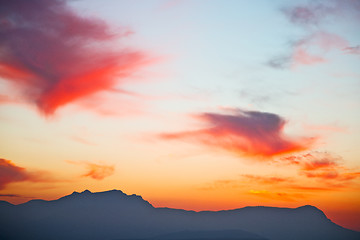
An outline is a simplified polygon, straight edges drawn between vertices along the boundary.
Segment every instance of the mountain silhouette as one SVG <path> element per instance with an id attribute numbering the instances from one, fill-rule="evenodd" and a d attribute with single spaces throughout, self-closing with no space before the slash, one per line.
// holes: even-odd
<path id="1" fill-rule="evenodd" d="M 266 238 L 260 237 L 260 236 L 253 233 L 248 232 L 240 230 L 220 230 L 216 231 L 185 231 L 167 234 L 155 237 L 147 240 L 166 240 L 170 239 L 175 240 L 197 240 L 201 239 L 214 240 L 222 239 L 231 240 L 266 240 Z"/>
<path id="2" fill-rule="evenodd" d="M 118 190 L 93 193 L 87 190 L 81 193 L 75 192 L 69 195 L 53 201 L 37 200 L 32 200 L 23 204 L 13 205 L 4 201 L 0 201 L 0 239 L 13 240 L 33 239 L 42 240 L 116 240 L 133 239 L 166 240 L 184 239 L 191 240 L 221 239 L 234 240 L 306 240 L 318 239 L 337 240 L 355 240 L 360 239 L 360 232 L 353 231 L 342 227 L 330 221 L 321 210 L 309 205 L 296 208 L 254 207 L 247 207 L 233 210 L 215 211 L 206 211 L 198 212 L 167 208 L 155 208 L 140 196 L 134 194 L 128 195 Z"/>

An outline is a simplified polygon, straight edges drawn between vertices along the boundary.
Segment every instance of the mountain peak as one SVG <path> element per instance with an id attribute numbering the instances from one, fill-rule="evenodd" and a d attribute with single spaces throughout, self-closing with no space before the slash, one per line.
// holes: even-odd
<path id="1" fill-rule="evenodd" d="M 79 193 L 79 192 L 75 191 L 69 195 L 63 197 L 58 200 L 62 201 L 66 201 L 82 203 L 87 202 L 87 203 L 96 204 L 94 203 L 100 204 L 102 201 L 102 204 L 114 204 L 112 203 L 121 204 L 125 204 L 128 206 L 132 205 L 140 207 L 141 206 L 150 207 L 154 208 L 149 202 L 145 200 L 140 196 L 135 194 L 129 195 L 125 193 L 120 190 L 115 189 L 101 192 L 92 192 L 87 189 Z"/>
<path id="2" fill-rule="evenodd" d="M 296 209 L 310 211 L 314 212 L 318 212 L 319 214 L 319 212 L 323 213 L 320 209 L 314 206 L 310 205 L 306 205 L 299 207 Z"/>
<path id="3" fill-rule="evenodd" d="M 305 205 L 298 208 L 302 208 L 313 209 L 320 210 L 318 208 L 312 205 Z"/>

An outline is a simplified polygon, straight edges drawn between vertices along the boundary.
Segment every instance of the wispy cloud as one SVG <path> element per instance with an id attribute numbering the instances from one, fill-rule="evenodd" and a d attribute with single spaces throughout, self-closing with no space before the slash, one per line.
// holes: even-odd
<path id="1" fill-rule="evenodd" d="M 32 197 L 26 196 L 18 194 L 0 194 L 0 197 L 16 198 L 34 198 Z"/>
<path id="2" fill-rule="evenodd" d="M 306 178 L 311 178 L 331 181 L 335 181 L 339 183 L 343 182 L 347 182 L 354 179 L 360 177 L 360 172 L 349 169 L 344 166 L 343 165 L 341 157 L 331 153 L 327 152 L 313 152 L 300 155 L 288 156 L 281 159 L 284 161 L 286 161 L 291 164 L 299 165 L 299 174 L 308 177 Z"/>
<path id="3" fill-rule="evenodd" d="M 30 104 L 35 104 L 44 115 L 51 115 L 60 107 L 101 91 L 110 90 L 145 64 L 148 64 L 150 60 L 144 52 L 126 49 L 116 50 L 113 44 L 114 40 L 124 38 L 131 34 L 130 30 L 124 28 L 116 33 L 112 31 L 108 24 L 101 20 L 93 18 L 88 18 L 78 14 L 69 8 L 66 0 L 35 0 L 31 1 L 23 0 L 14 0 L 10 1 L 3 1 L 1 8 L 2 21 L 0 25 L 0 76 L 12 83 L 21 90 L 23 98 Z"/>
<path id="4" fill-rule="evenodd" d="M 345 53 L 350 54 L 360 55 L 360 45 L 356 45 L 358 46 L 352 46 L 354 47 L 348 46 L 350 47 L 345 47 L 343 50 Z"/>
<path id="5" fill-rule="evenodd" d="M 259 197 L 264 198 L 277 200 L 282 201 L 291 201 L 289 202 L 295 201 L 300 198 L 304 198 L 306 197 L 302 194 L 296 193 L 276 192 L 265 190 L 250 190 L 248 193 L 248 194 Z"/>
<path id="6" fill-rule="evenodd" d="M 355 19 L 360 20 L 360 2 L 355 0 L 329 0 L 327 1 L 309 1 L 305 3 L 293 6 L 284 7 L 281 10 L 285 15 L 291 23 L 299 25 L 303 27 L 317 27 L 324 22 L 329 21 L 329 18 L 336 19 L 340 17 L 344 18 L 349 17 L 355 17 Z M 348 16 L 344 16 L 345 13 Z"/>
<path id="7" fill-rule="evenodd" d="M 25 181 L 38 182 L 43 182 L 54 181 L 54 180 L 48 173 L 41 171 L 30 171 L 22 167 L 18 166 L 11 161 L 9 160 L 0 158 L 0 190 L 5 188 L 7 184 L 9 184 L 13 182 L 21 182 Z"/>
<path id="8" fill-rule="evenodd" d="M 309 1 L 308 3 L 284 7 L 281 10 L 287 20 L 295 26 L 302 28 L 305 32 L 304 36 L 294 41 L 290 41 L 289 47 L 290 45 L 289 53 L 278 55 L 268 60 L 266 64 L 273 68 L 284 69 L 294 67 L 301 65 L 310 65 L 327 62 L 326 53 L 336 50 L 340 53 L 351 54 L 358 54 L 358 50 L 357 46 L 351 47 L 345 37 L 330 31 L 326 30 L 325 23 L 333 21 L 337 21 L 345 19 L 352 21 L 360 21 L 360 4 L 358 1 L 346 0 L 330 0 L 328 1 Z"/>
<path id="9" fill-rule="evenodd" d="M 299 25 L 308 27 L 309 26 L 318 26 L 324 19 L 330 15 L 335 13 L 336 9 L 332 6 L 325 3 L 327 2 L 311 2 L 290 7 L 285 7 L 281 9 L 291 23 Z"/>
<path id="10" fill-rule="evenodd" d="M 296 67 L 300 65 L 310 65 L 327 62 L 325 55 L 330 51 L 337 50 L 341 53 L 345 52 L 344 49 L 346 49 L 348 45 L 347 40 L 340 36 L 336 34 L 323 31 L 317 31 L 317 32 L 308 34 L 302 38 L 297 40 L 290 43 L 290 53 L 283 55 L 277 56 L 270 59 L 267 63 L 270 67 L 282 69 L 293 67 Z"/>
<path id="11" fill-rule="evenodd" d="M 84 177 L 90 177 L 96 180 L 101 180 L 114 174 L 115 170 L 115 166 L 111 165 L 101 164 L 94 163 L 82 161 L 76 162 L 78 161 L 65 161 L 71 164 L 80 165 L 84 167 L 85 167 L 86 171 L 84 174 L 81 175 Z"/>
<path id="12" fill-rule="evenodd" d="M 286 136 L 283 132 L 286 122 L 283 118 L 275 114 L 255 111 L 246 111 L 238 109 L 232 109 L 230 114 L 210 113 L 203 113 L 195 116 L 206 126 L 198 130 L 188 131 L 173 133 L 165 133 L 160 135 L 160 137 L 167 140 L 176 139 L 183 139 L 198 142 L 213 147 L 217 147 L 242 156 L 263 157 L 269 157 L 282 154 L 301 151 L 308 149 L 314 141 L 314 138 L 296 137 Z"/>
<path id="13" fill-rule="evenodd" d="M 252 182 L 255 182 L 263 184 L 271 184 L 286 183 L 294 181 L 290 178 L 284 177 L 264 176 L 247 174 L 243 174 L 242 177 Z"/>

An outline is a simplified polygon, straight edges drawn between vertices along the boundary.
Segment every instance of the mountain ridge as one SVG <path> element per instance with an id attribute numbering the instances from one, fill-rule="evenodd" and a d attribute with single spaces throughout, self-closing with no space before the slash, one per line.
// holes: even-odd
<path id="1" fill-rule="evenodd" d="M 88 190 L 81 192 L 75 192 L 55 200 L 46 201 L 38 199 L 29 201 L 23 204 L 15 205 L 0 203 L 0 231 L 4 239 L 27 239 L 29 235 L 36 236 L 36 239 L 85 239 L 102 240 L 125 239 L 154 239 L 160 236 L 167 236 L 171 239 L 177 239 L 176 234 L 186 231 L 189 235 L 193 234 L 195 238 L 188 237 L 188 239 L 197 239 L 195 233 L 204 232 L 202 236 L 210 236 L 201 240 L 211 239 L 212 231 L 227 231 L 228 236 L 234 235 L 232 239 L 257 239 L 253 237 L 258 235 L 260 239 L 276 240 L 325 239 L 337 240 L 344 239 L 360 239 L 360 233 L 342 227 L 334 223 L 319 209 L 314 206 L 307 205 L 296 208 L 280 208 L 261 206 L 252 206 L 230 210 L 212 211 L 190 211 L 182 209 L 164 208 L 156 208 L 137 194 L 128 195 L 120 190 L 113 190 L 92 193 Z M 229 228 L 238 231 L 237 235 L 233 232 L 229 232 Z M 24 230 L 20 232 L 14 230 L 20 228 Z"/>
<path id="2" fill-rule="evenodd" d="M 275 207 L 259 205 L 255 206 L 247 206 L 239 208 L 230 209 L 222 210 L 202 210 L 198 211 L 194 210 L 188 210 L 179 208 L 161 207 L 155 207 L 150 203 L 142 198 L 142 196 L 140 195 L 133 194 L 129 195 L 120 190 L 115 189 L 111 190 L 104 191 L 98 192 L 91 192 L 90 190 L 86 189 L 85 191 L 79 192 L 75 191 L 68 195 L 66 195 L 57 199 L 52 200 L 34 199 L 28 201 L 20 204 L 13 204 L 9 202 L 1 200 L 0 199 L 0 204 L 2 202 L 16 206 L 27 204 L 31 202 L 52 202 L 81 196 L 89 196 L 93 195 L 93 196 L 112 193 L 118 193 L 125 197 L 130 198 L 128 197 L 136 198 L 140 199 L 149 204 L 153 207 L 157 209 L 162 209 L 181 210 L 185 211 L 198 213 L 213 212 L 223 212 L 234 211 L 244 209 L 262 208 L 279 209 L 305 209 L 307 208 L 315 210 L 319 212 L 320 212 L 326 216 L 323 212 L 323 211 L 316 207 L 311 205 L 305 205 L 294 208 L 280 207 Z"/>

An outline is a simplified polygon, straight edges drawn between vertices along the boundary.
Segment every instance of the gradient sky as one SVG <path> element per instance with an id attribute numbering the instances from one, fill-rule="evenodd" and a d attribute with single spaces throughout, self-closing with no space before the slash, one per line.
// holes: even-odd
<path id="1" fill-rule="evenodd" d="M 348 228 L 360 230 L 360 123 L 360 4 L 359 0 L 297 1 L 239 1 L 205 0 L 201 1 L 171 0 L 134 1 L 96 0 L 66 1 L 62 0 L 0 1 L 0 132 L 0 199 L 18 204 L 35 198 L 56 199 L 73 191 L 119 189 L 129 194 L 137 193 L 154 205 L 196 210 L 218 210 L 260 205 L 284 207 L 296 207 L 308 204 L 318 207 L 333 221 Z"/>

